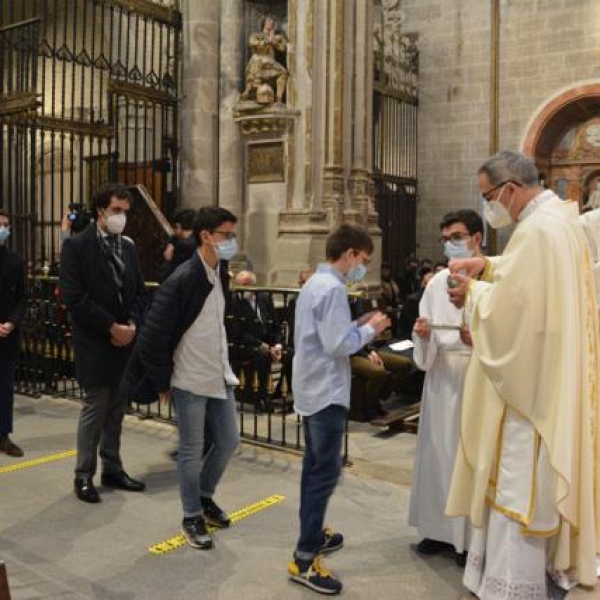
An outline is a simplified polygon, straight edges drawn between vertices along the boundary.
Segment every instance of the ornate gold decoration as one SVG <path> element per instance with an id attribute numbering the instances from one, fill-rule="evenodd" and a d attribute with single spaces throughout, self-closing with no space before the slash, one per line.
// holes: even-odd
<path id="1" fill-rule="evenodd" d="M 4 121 L 16 115 L 30 115 L 36 112 L 41 103 L 36 92 L 21 92 L 0 96 L 0 120 Z"/>
<path id="2" fill-rule="evenodd" d="M 284 143 L 281 141 L 255 144 L 248 145 L 248 168 L 247 179 L 248 183 L 279 182 L 285 180 Z"/>
<path id="3" fill-rule="evenodd" d="M 110 80 L 108 86 L 110 90 L 133 99 L 145 102 L 164 104 L 176 104 L 177 100 L 175 97 L 163 91 L 153 88 L 137 84 L 115 80 Z"/>
<path id="4" fill-rule="evenodd" d="M 110 138 L 114 137 L 114 129 L 112 125 L 106 124 L 99 124 L 82 121 L 63 119 L 55 117 L 36 115 L 34 118 L 38 126 L 42 127 L 46 130 L 50 131 L 52 130 L 71 134 L 97 137 Z"/>
<path id="5" fill-rule="evenodd" d="M 108 4 L 121 7 L 126 11 L 135 12 L 160 22 L 177 27 L 181 27 L 182 21 L 182 13 L 173 6 L 168 6 L 148 0 L 109 0 Z"/>

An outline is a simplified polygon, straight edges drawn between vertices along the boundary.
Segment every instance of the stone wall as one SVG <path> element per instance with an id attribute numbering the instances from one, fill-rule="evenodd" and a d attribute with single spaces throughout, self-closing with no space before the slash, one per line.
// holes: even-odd
<path id="1" fill-rule="evenodd" d="M 418 255 L 434 258 L 442 254 L 434 241 L 438 238 L 438 222 L 443 213 L 458 207 L 479 208 L 479 198 L 474 175 L 478 167 L 488 155 L 490 106 L 490 40 L 491 2 L 487 0 L 403 0 L 403 31 L 419 33 L 418 47 L 420 51 L 419 184 L 420 199 L 417 221 Z M 499 148 L 521 149 L 530 123 L 539 111 L 557 94 L 586 82 L 600 82 L 600 3 L 596 0 L 501 0 L 500 8 Z M 506 236 L 500 236 L 500 245 L 506 242 Z"/>

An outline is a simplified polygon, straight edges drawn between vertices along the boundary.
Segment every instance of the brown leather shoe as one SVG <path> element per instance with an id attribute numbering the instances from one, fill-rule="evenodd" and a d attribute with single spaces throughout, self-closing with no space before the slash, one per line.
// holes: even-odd
<path id="1" fill-rule="evenodd" d="M 8 435 L 0 437 L 0 452 L 4 453 L 12 457 L 22 457 L 24 454 L 23 450 L 18 446 L 14 444 Z"/>

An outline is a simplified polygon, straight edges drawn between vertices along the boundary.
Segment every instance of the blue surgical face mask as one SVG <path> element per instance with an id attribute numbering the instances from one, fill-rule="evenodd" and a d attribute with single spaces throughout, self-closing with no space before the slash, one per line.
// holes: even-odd
<path id="1" fill-rule="evenodd" d="M 362 280 L 366 275 L 368 270 L 366 265 L 360 264 L 352 268 L 346 275 L 346 279 L 351 282 L 358 282 Z"/>
<path id="2" fill-rule="evenodd" d="M 234 238 L 217 243 L 216 247 L 217 255 L 220 260 L 230 260 L 238 253 L 238 249 L 237 240 Z"/>
<path id="3" fill-rule="evenodd" d="M 461 240 L 453 241 L 449 240 L 444 243 L 444 252 L 445 256 L 449 259 L 459 259 L 468 258 L 472 256 L 473 254 L 472 250 L 468 248 L 467 240 Z"/>
<path id="4" fill-rule="evenodd" d="M 0 245 L 4 245 L 10 235 L 10 230 L 8 227 L 2 226 L 0 228 Z"/>

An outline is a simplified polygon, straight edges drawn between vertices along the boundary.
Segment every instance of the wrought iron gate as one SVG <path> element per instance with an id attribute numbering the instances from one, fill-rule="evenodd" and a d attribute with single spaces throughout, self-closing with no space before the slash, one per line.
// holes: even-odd
<path id="1" fill-rule="evenodd" d="M 127 184 L 144 184 L 163 211 L 169 214 L 176 205 L 178 190 L 178 105 L 180 78 L 181 14 L 174 7 L 145 0 L 0 0 L 0 129 L 3 137 L 0 146 L 0 206 L 11 212 L 14 232 L 13 242 L 27 260 L 30 274 L 38 271 L 43 264 L 55 262 L 60 249 L 59 226 L 70 205 L 76 203 L 87 205 L 94 190 L 104 181 L 119 180 Z"/>
<path id="2" fill-rule="evenodd" d="M 381 10 L 381 21 L 375 28 L 375 70 L 373 114 L 373 165 L 376 207 L 379 214 L 379 223 L 382 233 L 382 259 L 391 263 L 394 272 L 399 273 L 404 258 L 415 252 L 416 242 L 417 162 L 417 121 L 418 99 L 417 85 L 418 65 L 418 52 L 413 37 L 401 34 L 399 24 L 389 19 L 386 10 Z"/>

